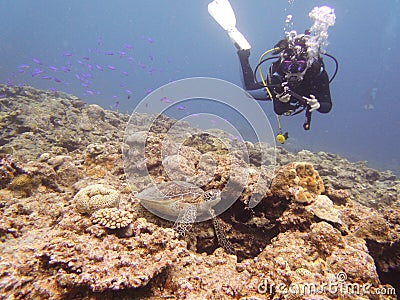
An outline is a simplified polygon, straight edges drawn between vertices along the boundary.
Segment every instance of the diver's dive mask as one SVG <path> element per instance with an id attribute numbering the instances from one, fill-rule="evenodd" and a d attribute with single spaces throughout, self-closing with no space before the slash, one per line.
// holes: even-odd
<path id="1" fill-rule="evenodd" d="M 282 71 L 285 73 L 300 73 L 304 72 L 307 67 L 307 61 L 305 60 L 283 60 L 281 64 Z"/>
<path id="2" fill-rule="evenodd" d="M 280 68 L 282 72 L 286 74 L 285 78 L 289 84 L 297 84 L 302 81 L 308 65 L 307 56 L 306 39 L 306 35 L 302 34 L 301 35 L 297 35 L 296 31 L 291 31 L 287 37 L 287 48 L 281 53 L 281 57 Z"/>
<path id="3" fill-rule="evenodd" d="M 281 67 L 282 72 L 286 74 L 285 78 L 290 86 L 296 85 L 302 81 L 305 73 L 307 69 L 307 61 L 304 59 L 283 59 L 281 62 L 280 69 Z"/>

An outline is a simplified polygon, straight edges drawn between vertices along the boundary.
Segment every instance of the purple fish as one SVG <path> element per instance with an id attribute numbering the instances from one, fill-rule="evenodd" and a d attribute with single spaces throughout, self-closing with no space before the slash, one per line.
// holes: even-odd
<path id="1" fill-rule="evenodd" d="M 159 100 L 164 103 L 172 103 L 173 101 L 168 98 L 164 96 L 165 97 L 163 97 Z"/>
<path id="2" fill-rule="evenodd" d="M 67 57 L 71 57 L 72 55 L 72 53 L 70 52 L 65 52 L 64 51 L 63 56 Z"/>
<path id="3" fill-rule="evenodd" d="M 65 66 L 61 66 L 60 69 L 64 72 L 70 72 L 71 70 L 71 69 Z"/>
<path id="4" fill-rule="evenodd" d="M 129 74 L 128 72 L 124 71 L 121 73 L 126 76 L 130 75 Z"/>
<path id="5" fill-rule="evenodd" d="M 37 64 L 39 65 L 43 65 L 43 63 L 39 60 L 36 58 L 32 58 L 32 61 Z"/>
<path id="6" fill-rule="evenodd" d="M 43 79 L 50 80 L 52 79 L 52 77 L 45 75 L 44 75 L 40 77 Z"/>
<path id="7" fill-rule="evenodd" d="M 61 80 L 55 77 L 53 78 L 55 82 L 59 83 L 63 82 Z"/>
<path id="8" fill-rule="evenodd" d="M 92 95 L 94 95 L 94 92 L 90 90 L 86 90 L 86 93 Z"/>
<path id="9" fill-rule="evenodd" d="M 121 58 L 127 55 L 128 54 L 124 51 L 117 51 L 118 54 L 120 58 Z"/>
<path id="10" fill-rule="evenodd" d="M 127 94 L 132 94 L 132 91 L 128 89 L 125 90 Z"/>
<path id="11" fill-rule="evenodd" d="M 83 57 L 81 58 L 85 60 L 89 60 L 91 59 L 87 56 L 83 56 L 85 57 Z"/>
<path id="12" fill-rule="evenodd" d="M 127 44 L 125 44 L 125 48 L 128 49 L 133 49 L 133 45 Z"/>
<path id="13" fill-rule="evenodd" d="M 54 66 L 50 66 L 48 67 L 50 70 L 57 71 L 58 71 L 58 68 Z"/>
<path id="14" fill-rule="evenodd" d="M 152 92 L 154 90 L 150 88 L 151 89 L 147 89 L 146 92 L 148 94 Z"/>
<path id="15" fill-rule="evenodd" d="M 21 64 L 23 65 L 18 66 L 18 69 L 25 69 L 29 68 L 29 65 L 25 64 Z"/>
<path id="16" fill-rule="evenodd" d="M 82 73 L 82 76 L 85 78 L 93 78 L 93 75 L 90 73 Z"/>
<path id="17" fill-rule="evenodd" d="M 176 107 L 178 108 L 176 109 L 181 110 L 186 110 L 186 107 L 181 105 L 180 105 Z"/>
<path id="18" fill-rule="evenodd" d="M 35 68 L 32 74 L 31 73 L 32 77 L 34 77 L 40 74 L 44 73 L 44 71 L 40 69 L 36 68 Z"/>
<path id="19" fill-rule="evenodd" d="M 106 55 L 110 56 L 114 55 L 114 52 L 110 51 L 106 51 L 105 54 Z"/>
<path id="20" fill-rule="evenodd" d="M 91 64 L 87 64 L 87 68 L 92 71 L 93 70 L 93 66 Z"/>
<path id="21" fill-rule="evenodd" d="M 103 69 L 100 65 L 96 64 L 95 66 L 98 70 L 103 71 Z"/>
<path id="22" fill-rule="evenodd" d="M 107 68 L 111 70 L 116 70 L 116 67 L 111 65 L 108 65 Z"/>

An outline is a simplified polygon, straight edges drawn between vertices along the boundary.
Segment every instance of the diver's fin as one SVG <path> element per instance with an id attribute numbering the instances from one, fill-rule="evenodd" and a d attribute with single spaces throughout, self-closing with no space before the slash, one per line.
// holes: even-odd
<path id="1" fill-rule="evenodd" d="M 215 0 L 208 4 L 208 12 L 221 27 L 226 31 L 227 31 L 230 38 L 238 49 L 246 50 L 251 48 L 251 46 L 243 35 L 238 30 L 236 27 L 236 19 L 235 14 L 228 0 Z"/>
<path id="2" fill-rule="evenodd" d="M 236 19 L 235 14 L 228 0 L 215 0 L 208 4 L 208 12 L 220 26 L 226 31 L 228 31 L 236 27 Z"/>
<path id="3" fill-rule="evenodd" d="M 243 50 L 248 50 L 252 47 L 251 46 L 244 36 L 243 35 L 243 34 L 238 31 L 237 28 L 235 28 L 227 32 L 230 38 L 238 49 Z"/>

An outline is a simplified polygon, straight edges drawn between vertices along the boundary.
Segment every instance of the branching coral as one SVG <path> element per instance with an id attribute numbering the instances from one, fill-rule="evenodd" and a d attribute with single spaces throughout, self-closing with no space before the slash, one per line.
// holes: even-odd
<path id="1" fill-rule="evenodd" d="M 92 218 L 92 222 L 95 224 L 99 224 L 109 229 L 116 229 L 123 228 L 127 226 L 133 222 L 134 216 L 130 212 L 116 208 L 104 208 L 100 209 L 93 213 Z"/>

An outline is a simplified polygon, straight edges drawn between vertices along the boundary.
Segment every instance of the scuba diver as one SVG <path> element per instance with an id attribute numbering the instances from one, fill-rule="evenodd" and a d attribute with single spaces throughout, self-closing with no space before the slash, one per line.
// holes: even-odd
<path id="1" fill-rule="evenodd" d="M 290 116 L 299 114 L 305 110 L 306 120 L 302 127 L 306 130 L 310 130 L 311 114 L 314 110 L 323 113 L 327 113 L 331 110 L 332 104 L 329 85 L 337 73 L 337 62 L 334 57 L 324 52 L 323 48 L 327 43 L 327 28 L 333 25 L 335 20 L 334 10 L 326 6 L 314 8 L 310 13 L 310 18 L 314 20 L 314 25 L 303 34 L 299 34 L 295 31 L 286 32 L 286 38 L 281 40 L 270 50 L 261 55 L 259 62 L 254 71 L 251 67 L 249 61 L 251 45 L 237 29 L 235 16 L 228 0 L 215 0 L 209 4 L 208 9 L 210 14 L 228 34 L 238 51 L 237 52 L 242 70 L 244 88 L 257 100 L 272 100 L 275 113 L 277 114 L 279 131 L 277 141 L 283 144 L 288 137 L 288 133 L 282 134 L 280 115 Z M 321 54 L 331 57 L 336 62 L 336 69 L 331 79 L 329 79 Z M 265 79 L 261 69 L 264 62 L 275 59 L 269 68 L 267 76 Z M 264 59 L 265 55 L 270 53 L 274 56 Z M 262 79 L 257 81 L 257 70 Z"/>
<path id="2" fill-rule="evenodd" d="M 240 49 L 239 45 L 235 44 L 238 48 L 238 54 L 242 69 L 245 90 L 251 91 L 263 89 L 265 92 L 261 95 L 252 94 L 255 99 L 262 100 L 272 100 L 275 113 L 278 115 L 296 115 L 306 110 L 307 121 L 304 125 L 304 129 L 309 129 L 309 125 L 312 111 L 316 110 L 322 113 L 328 113 L 331 109 L 332 105 L 329 84 L 329 78 L 321 57 L 314 59 L 312 63 L 308 63 L 306 42 L 307 40 L 307 33 L 302 35 L 296 35 L 290 40 L 284 39 L 276 44 L 272 53 L 274 55 L 279 54 L 276 61 L 272 63 L 268 73 L 266 85 L 262 82 L 257 82 L 249 62 L 250 49 Z M 270 89 L 270 93 L 264 90 L 266 86 Z"/>

